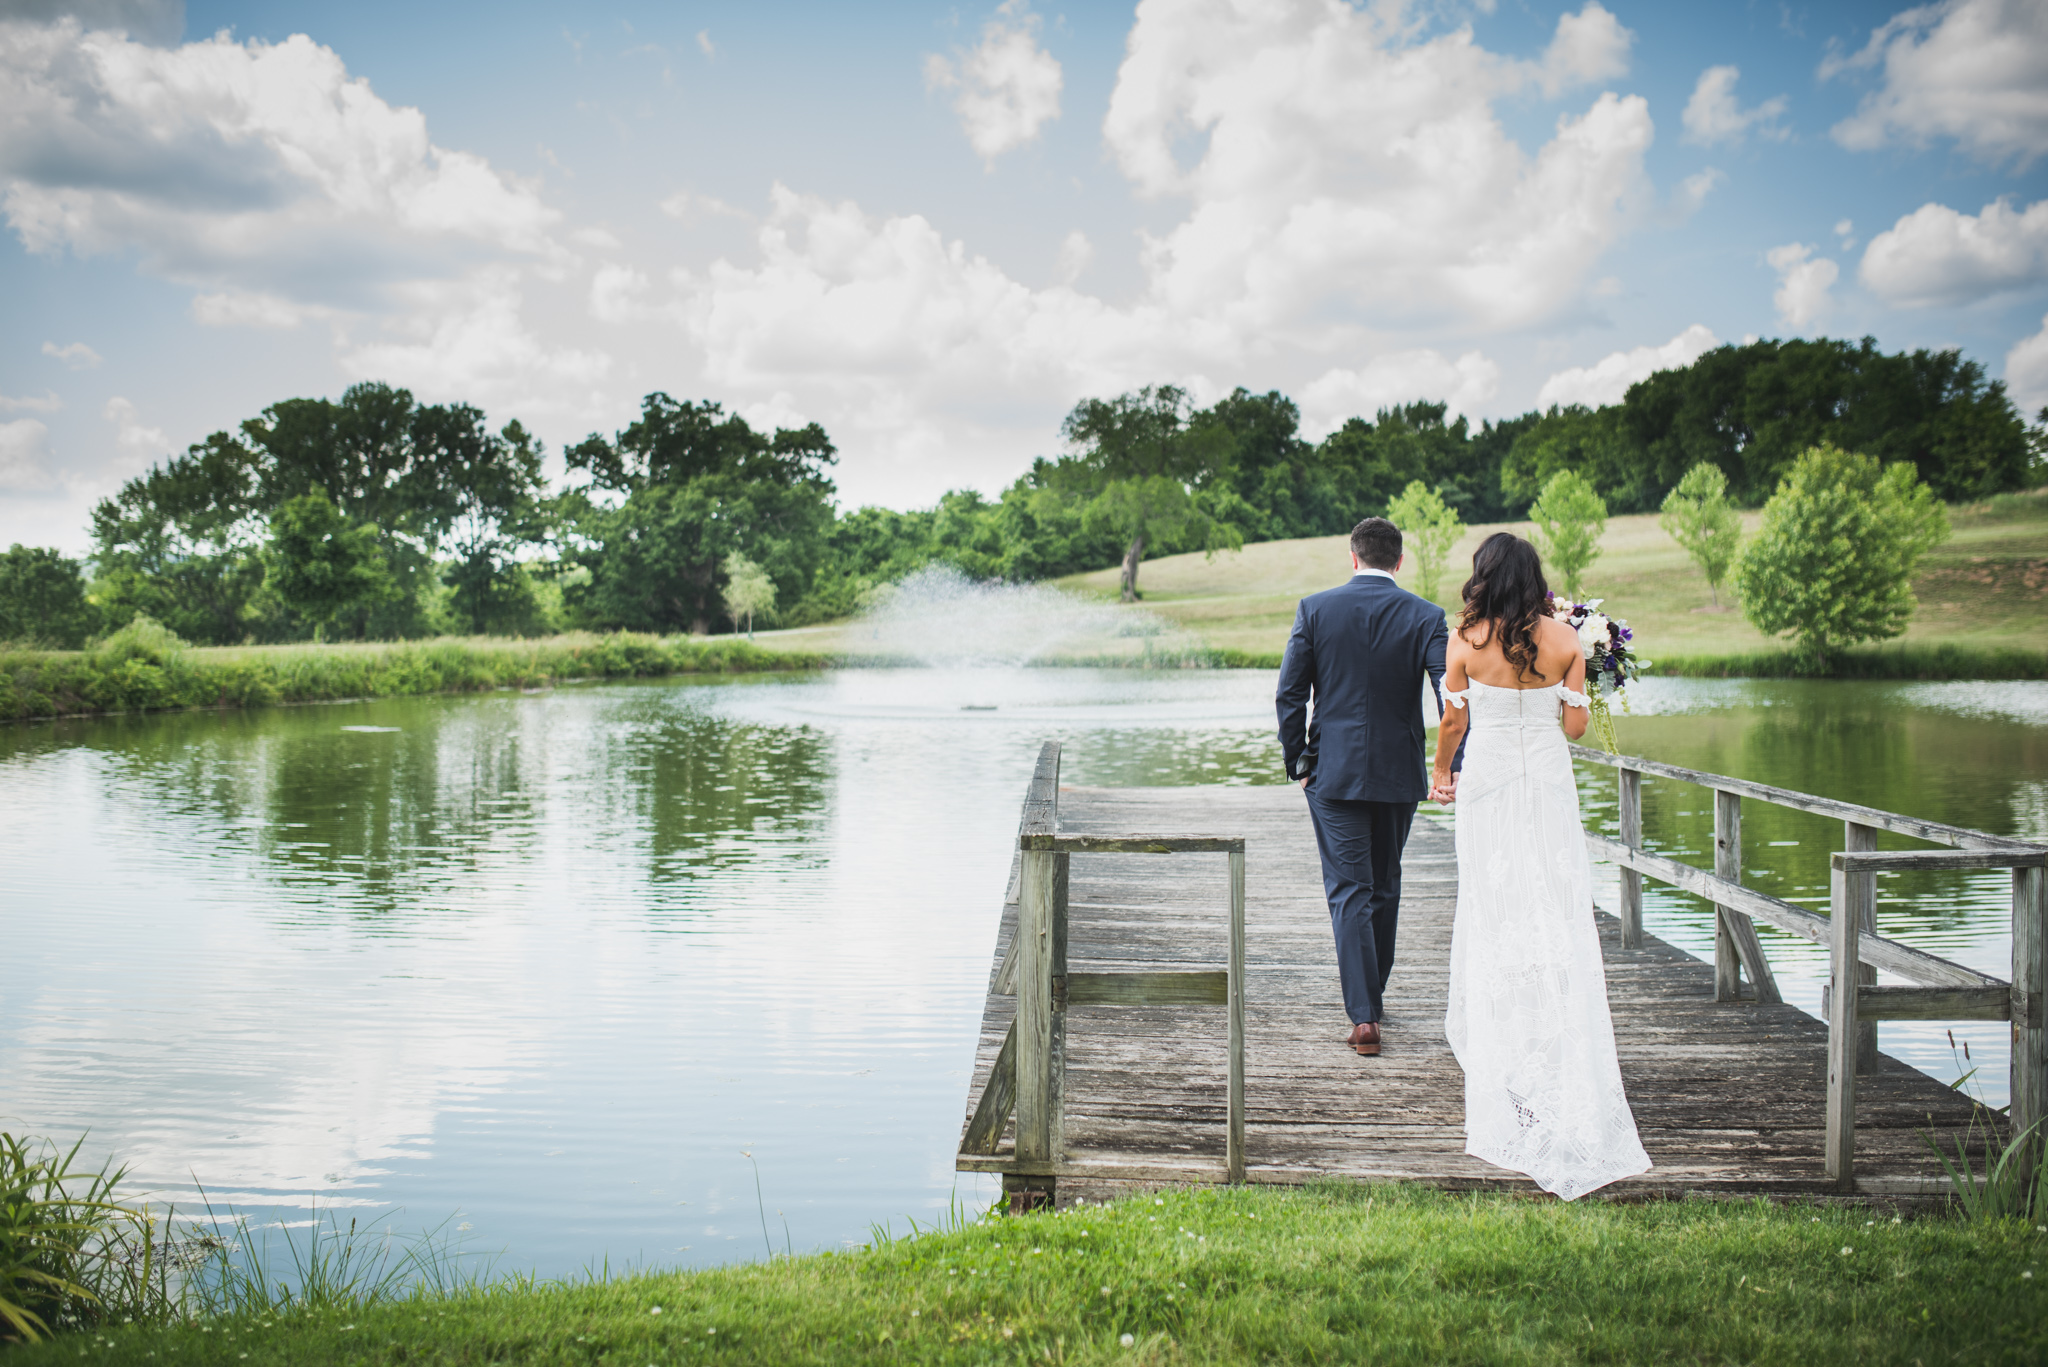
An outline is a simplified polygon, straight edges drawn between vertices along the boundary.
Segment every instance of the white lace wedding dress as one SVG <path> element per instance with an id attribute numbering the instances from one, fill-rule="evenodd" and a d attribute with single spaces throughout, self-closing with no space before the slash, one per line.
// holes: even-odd
<path id="1" fill-rule="evenodd" d="M 1522 691 L 1474 682 L 1465 692 L 1445 693 L 1450 704 L 1468 709 L 1470 729 L 1454 806 L 1459 885 L 1451 955 L 1447 1037 L 1465 1073 L 1467 1153 L 1526 1175 L 1566 1201 L 1649 1168 L 1620 1078 L 1591 894 L 1591 876 L 1570 756 L 1559 723 L 1561 701 L 1583 706 L 1587 698 L 1560 685 Z"/>

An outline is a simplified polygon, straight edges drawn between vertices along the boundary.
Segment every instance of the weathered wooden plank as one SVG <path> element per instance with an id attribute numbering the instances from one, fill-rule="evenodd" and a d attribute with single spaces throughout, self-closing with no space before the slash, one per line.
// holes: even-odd
<path id="1" fill-rule="evenodd" d="M 1849 888 L 1852 899 L 1851 912 L 1857 918 L 1859 941 L 1877 937 L 1875 879 L 1866 877 L 1850 881 Z M 1879 1035 L 1875 1020 L 1862 1016 L 1863 999 L 1858 999 L 1857 1072 L 1866 1075 L 1875 1068 L 1879 1054 Z M 1877 850 L 1878 829 L 1856 822 L 1845 822 L 1844 827 L 1844 851 L 1849 852 L 1865 852 Z M 1875 985 L 1878 976 L 1876 968 L 1865 961 L 1858 963 L 1855 972 L 1856 982 L 1865 986 Z"/>
<path id="2" fill-rule="evenodd" d="M 1016 1027 L 1014 1019 L 1007 1030 L 960 1146 L 961 1153 L 989 1155 L 995 1152 L 1014 1109 L 1016 1098 Z"/>
<path id="3" fill-rule="evenodd" d="M 1783 1000 L 1751 920 L 1734 906 L 1718 905 L 1716 920 L 1716 1000 L 1729 1002 L 1739 999 L 1738 968 L 1747 973 L 1758 1001 L 1775 1002 Z M 1737 885 L 1742 881 L 1741 795 L 1717 790 L 1715 794 L 1715 875 Z"/>
<path id="4" fill-rule="evenodd" d="M 1229 999 L 1227 970 L 1151 973 L 1107 972 L 1068 973 L 1067 978 L 1067 1001 L 1070 1006 L 1135 1006 L 1226 1005 Z"/>
<path id="5" fill-rule="evenodd" d="M 1843 851 L 1832 854 L 1832 867 L 1853 869 L 1860 873 L 1912 870 L 1954 871 L 1993 870 L 2048 867 L 2048 849 L 2029 849 L 1910 851 Z"/>
<path id="6" fill-rule="evenodd" d="M 1624 864 L 1692 894 L 1736 907 L 1752 918 L 1825 947 L 1829 942 L 1829 919 L 1777 898 L 1729 883 L 1705 871 L 1647 851 L 1631 851 L 1613 840 L 1590 834 L 1586 837 L 1591 852 L 1597 857 Z M 1878 936 L 1861 937 L 1859 951 L 1866 962 L 1879 969 L 1915 979 L 1928 986 L 1989 986 L 2002 980 L 1907 945 Z"/>
<path id="7" fill-rule="evenodd" d="M 1057 850 L 1074 853 L 1166 854 L 1208 852 L 1243 852 L 1245 842 L 1243 836 L 1189 836 L 1138 834 L 1022 834 L 1019 845 L 1026 850 Z"/>
<path id="8" fill-rule="evenodd" d="M 1856 1126 L 1858 996 L 1856 973 L 1859 963 L 1860 919 L 1854 911 L 1869 873 L 1850 873 L 1838 863 L 1831 873 L 1831 997 L 1828 1016 L 1825 1169 L 1843 1191 L 1853 1190 Z"/>
<path id="9" fill-rule="evenodd" d="M 2032 843 L 1938 822 L 1928 821 L 1855 804 L 1631 756 L 1613 755 L 1575 743 L 1570 748 L 1574 759 L 1610 767 L 1625 767 L 1645 773 L 1764 800 L 1774 804 L 1845 821 L 1851 821 L 1966 850 L 2038 850 Z"/>
<path id="10" fill-rule="evenodd" d="M 2048 874 L 2037 868 L 2014 871 L 2012 891 L 2012 978 L 2010 986 L 2013 1024 L 2010 1076 L 2010 1120 L 2015 1135 L 2036 1127 L 2048 1131 Z M 2042 1152 L 2038 1144 L 2022 1163 L 2024 1181 Z"/>
<path id="11" fill-rule="evenodd" d="M 1331 955 L 1318 859 L 1300 795 L 1290 788 L 1068 791 L 1060 795 L 1061 833 L 1229 829 L 1245 836 L 1244 1180 L 1298 1182 L 1332 1174 L 1420 1181 L 1455 1189 L 1531 1191 L 1526 1180 L 1463 1155 L 1461 1078 L 1441 1031 L 1455 890 L 1451 835 L 1426 817 L 1417 823 L 1406 854 L 1400 954 L 1389 986 L 1386 1053 L 1363 1060 L 1341 1045 L 1345 1022 Z M 1602 915 L 1598 923 L 1623 1075 L 1654 1169 L 1615 1192 L 1825 1195 L 1839 1190 L 1824 1168 L 1827 1029 L 1801 1010 L 1769 1002 L 1711 1003 L 1712 967 L 1653 938 L 1625 950 L 1620 923 Z M 1081 1006 L 1068 995 L 1064 1164 L 1042 1172 L 1062 1182 L 1105 1163 L 1125 1165 L 1132 1181 L 1219 1181 L 1230 1177 L 1229 1049 L 1210 1023 L 1180 1006 Z M 1228 954 L 1227 926 L 1216 905 L 1217 861 L 1205 853 L 1094 856 L 1073 865 L 1068 950 L 1072 973 L 1212 971 Z M 1893 1059 L 1858 1082 L 1856 1164 L 1859 1192 L 1926 1193 L 1939 1173 L 1921 1135 L 1931 1125 L 1950 1144 L 1967 1133 L 1968 1100 Z M 986 1086 L 1016 1001 L 990 994 L 970 1095 Z M 1000 1172 L 1018 1163 L 1006 1139 L 992 1155 L 963 1155 L 961 1167 Z M 1957 986 L 1998 985 L 1976 974 Z"/>
<path id="12" fill-rule="evenodd" d="M 1019 947 L 1015 1028 L 1018 1041 L 1016 1074 L 1017 1152 L 1021 1158 L 1053 1159 L 1052 1109 L 1053 1065 L 1052 1051 L 1054 855 L 1048 851 L 1025 851 L 1017 932 Z"/>
<path id="13" fill-rule="evenodd" d="M 2003 986 L 1987 988 L 1935 988 L 1911 986 L 1859 985 L 1857 1008 L 1859 1021 L 1977 1020 L 2006 1020 L 2011 1016 L 2011 991 Z"/>
<path id="14" fill-rule="evenodd" d="M 1246 1174 L 1245 1011 L 1245 934 L 1246 864 L 1243 850 L 1230 852 L 1228 866 L 1230 885 L 1229 912 L 1229 933 L 1227 1061 L 1226 1182 L 1243 1183 Z"/>
<path id="15" fill-rule="evenodd" d="M 1622 924 L 1622 944 L 1625 949 L 1640 950 L 1643 942 L 1642 874 L 1635 869 L 1624 867 L 1620 873 L 1620 905 L 1618 914 Z M 1642 838 L 1641 773 L 1623 766 L 1618 774 L 1619 822 L 1621 844 L 1631 848 L 1640 847 Z"/>

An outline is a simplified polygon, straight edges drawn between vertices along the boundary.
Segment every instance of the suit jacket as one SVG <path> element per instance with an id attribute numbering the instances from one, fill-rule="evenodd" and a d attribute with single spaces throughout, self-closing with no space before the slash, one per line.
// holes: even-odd
<path id="1" fill-rule="evenodd" d="M 1276 699 L 1281 745 L 1288 775 L 1296 780 L 1316 774 L 1315 793 L 1321 798 L 1417 803 L 1428 795 L 1420 685 L 1426 676 L 1440 703 L 1448 634 L 1444 610 L 1384 577 L 1361 573 L 1344 585 L 1301 599 L 1280 672 Z"/>

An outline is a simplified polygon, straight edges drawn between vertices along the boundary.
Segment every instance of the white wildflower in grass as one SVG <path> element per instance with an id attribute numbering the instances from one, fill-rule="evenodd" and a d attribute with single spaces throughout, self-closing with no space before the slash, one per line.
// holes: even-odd
<path id="1" fill-rule="evenodd" d="M 649 1313 L 653 1315 L 659 1315 L 663 1313 L 663 1308 L 657 1305 L 650 1308 Z"/>
<path id="2" fill-rule="evenodd" d="M 1119 1341 L 1121 1345 L 1126 1348 L 1134 1347 L 1135 1342 L 1135 1338 L 1133 1334 L 1126 1332 L 1121 1335 Z"/>
<path id="3" fill-rule="evenodd" d="M 1100 1294 L 1104 1297 L 1109 1297 L 1111 1294 L 1111 1287 L 1105 1286 L 1100 1289 Z"/>
<path id="4" fill-rule="evenodd" d="M 1850 1256 L 1853 1252 L 1853 1248 L 1849 1246 L 1843 1246 L 1840 1250 L 1840 1254 L 1843 1256 Z"/>
<path id="5" fill-rule="evenodd" d="M 1006 1326 L 1002 1331 L 1003 1337 L 1008 1338 L 1014 1337 L 1014 1328 Z"/>
<path id="6" fill-rule="evenodd" d="M 920 1311 L 913 1309 L 911 1312 L 911 1317 L 915 1318 L 920 1317 Z"/>

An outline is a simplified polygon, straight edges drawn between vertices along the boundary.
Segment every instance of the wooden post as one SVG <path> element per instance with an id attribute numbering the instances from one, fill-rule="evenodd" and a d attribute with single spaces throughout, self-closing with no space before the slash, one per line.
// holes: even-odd
<path id="1" fill-rule="evenodd" d="M 1716 1001 L 1739 1001 L 1740 973 L 1746 971 L 1759 1003 L 1774 1003 L 1782 1000 L 1751 919 L 1742 912 L 1716 904 Z M 1742 881 L 1741 795 L 1715 789 L 1715 875 L 1740 885 Z"/>
<path id="2" fill-rule="evenodd" d="M 1060 857 L 1055 851 L 1021 848 L 1016 946 L 1016 1159 L 1057 1162 L 1061 1123 L 1059 1054 L 1062 1041 L 1056 1036 L 1056 985 L 1063 990 L 1065 977 Z M 1030 837 L 1056 834 L 1059 743 L 1049 741 L 1042 747 L 1020 826 L 1020 844 L 1028 845 Z M 1005 1188 L 1012 1211 L 1030 1210 L 1053 1202 L 1055 1179 L 1005 1174 Z"/>
<path id="3" fill-rule="evenodd" d="M 1721 877 L 1739 881 L 1741 864 L 1740 797 L 1717 789 L 1714 793 L 1714 872 Z M 1739 959 L 1730 926 L 1728 908 L 1717 906 L 1715 933 L 1715 1001 L 1732 1002 L 1739 1000 Z"/>
<path id="4" fill-rule="evenodd" d="M 1229 852 L 1230 904 L 1228 990 L 1228 1054 L 1226 1168 L 1226 1181 L 1234 1185 L 1245 1182 L 1244 1003 L 1245 946 L 1245 854 L 1241 849 Z"/>
<path id="5" fill-rule="evenodd" d="M 1052 991 L 1055 855 L 1049 851 L 1025 850 L 1022 859 L 1018 924 L 1017 1025 L 1017 1125 L 1016 1154 L 1019 1159 L 1046 1160 L 1052 1158 Z"/>
<path id="6" fill-rule="evenodd" d="M 1047 1129 L 1049 1155 L 1057 1160 L 1065 1157 L 1064 1129 L 1065 1047 L 1068 999 L 1068 968 L 1067 964 L 1070 854 L 1061 851 L 1052 856 L 1053 889 L 1051 903 L 1050 1079 L 1047 1094 L 1049 1115 Z"/>
<path id="7" fill-rule="evenodd" d="M 1632 950 L 1641 950 L 1644 941 L 1642 895 L 1643 882 L 1641 872 L 1625 868 L 1620 871 L 1620 915 L 1622 948 Z M 1624 765 L 1619 768 L 1619 798 L 1620 840 L 1633 851 L 1640 849 L 1642 841 L 1641 773 Z"/>
<path id="8" fill-rule="evenodd" d="M 1856 897 L 1854 908 L 1859 934 L 1876 935 L 1875 908 L 1875 875 L 1864 875 L 1851 885 Z M 1860 1075 L 1871 1075 L 1876 1071 L 1878 1056 L 1878 1025 L 1874 1022 L 1858 1022 L 1856 1069 Z M 1844 822 L 1845 850 L 1853 852 L 1869 852 L 1877 849 L 1877 828 L 1852 822 Z M 1855 980 L 1858 985 L 1876 985 L 1877 971 L 1873 965 L 1857 962 Z"/>
<path id="9" fill-rule="evenodd" d="M 2012 969 L 2012 1043 L 2010 1085 L 2012 1134 L 2017 1135 L 2036 1123 L 2048 1128 L 2048 1018 L 2048 1002 L 2043 1001 L 2048 989 L 2048 870 L 2034 868 L 2013 870 Z M 2046 1141 L 2039 1130 L 2023 1161 L 2029 1169 L 2038 1161 Z"/>
<path id="10" fill-rule="evenodd" d="M 1845 1192 L 1854 1189 L 1855 1118 L 1858 984 L 1860 920 L 1855 913 L 1857 899 L 1872 876 L 1865 872 L 1851 873 L 1838 860 L 1831 869 L 1831 912 L 1830 925 L 1831 971 L 1828 1016 L 1826 1123 L 1824 1157 L 1825 1173 Z"/>

